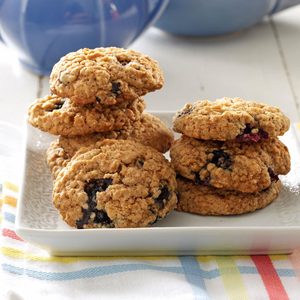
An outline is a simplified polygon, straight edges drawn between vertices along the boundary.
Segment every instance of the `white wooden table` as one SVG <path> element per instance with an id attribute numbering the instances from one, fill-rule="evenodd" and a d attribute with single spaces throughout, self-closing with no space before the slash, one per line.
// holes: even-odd
<path id="1" fill-rule="evenodd" d="M 249 100 L 253 99 L 278 106 L 294 121 L 300 120 L 300 6 L 286 11 L 266 20 L 253 28 L 243 32 L 221 37 L 207 39 L 201 38 L 186 38 L 171 36 L 154 28 L 150 29 L 130 47 L 147 54 L 158 60 L 165 73 L 166 83 L 162 90 L 150 94 L 145 97 L 148 102 L 148 110 L 179 110 L 185 103 L 205 98 L 210 99 L 225 96 L 239 96 Z M 21 127 L 24 122 L 28 105 L 38 97 L 45 95 L 49 92 L 48 77 L 39 77 L 22 68 L 12 53 L 4 45 L 0 45 L 0 120 L 10 122 Z"/>

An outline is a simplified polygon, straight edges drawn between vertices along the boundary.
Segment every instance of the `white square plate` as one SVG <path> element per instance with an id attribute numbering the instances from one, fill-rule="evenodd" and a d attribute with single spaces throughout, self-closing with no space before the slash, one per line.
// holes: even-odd
<path id="1" fill-rule="evenodd" d="M 186 213 L 173 212 L 165 219 L 157 223 L 154 227 L 148 228 L 120 229 L 87 229 L 79 230 L 68 227 L 62 220 L 51 202 L 52 184 L 52 179 L 45 160 L 45 151 L 54 137 L 46 134 L 28 125 L 27 130 L 23 181 L 16 219 L 16 233 L 27 241 L 42 247 L 54 255 L 154 255 L 223 254 L 258 254 L 289 253 L 294 249 L 300 247 L 300 150 L 299 143 L 296 137 L 296 130 L 292 128 L 282 139 L 290 149 L 292 160 L 292 170 L 288 175 L 281 178 L 283 182 L 283 188 L 278 199 L 266 208 L 247 215 L 227 217 L 215 217 L 199 216 Z M 170 127 L 173 113 L 161 112 L 155 114 Z"/>

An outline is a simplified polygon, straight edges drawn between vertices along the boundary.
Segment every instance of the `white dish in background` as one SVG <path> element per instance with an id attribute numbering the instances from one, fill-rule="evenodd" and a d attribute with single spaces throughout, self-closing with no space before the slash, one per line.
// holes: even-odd
<path id="1" fill-rule="evenodd" d="M 25 240 L 42 247 L 54 255 L 162 255 L 223 254 L 260 254 L 289 253 L 294 249 L 300 247 L 300 149 L 295 130 L 292 128 L 282 139 L 290 149 L 292 160 L 292 171 L 286 176 L 281 177 L 283 184 L 283 188 L 278 199 L 266 208 L 252 213 L 239 216 L 225 217 L 211 217 L 194 215 L 185 213 L 173 212 L 165 219 L 160 221 L 153 227 L 148 228 L 118 229 L 94 229 L 80 230 L 71 228 L 62 221 L 51 200 L 52 186 L 52 180 L 45 159 L 45 151 L 54 137 L 46 134 L 28 125 L 27 132 L 23 181 L 16 219 L 16 233 Z M 154 113 L 170 126 L 172 120 L 173 112 L 159 112 Z"/>

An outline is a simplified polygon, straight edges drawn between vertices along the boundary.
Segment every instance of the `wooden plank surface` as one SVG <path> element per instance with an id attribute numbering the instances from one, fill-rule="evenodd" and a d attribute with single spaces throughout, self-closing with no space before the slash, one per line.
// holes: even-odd
<path id="1" fill-rule="evenodd" d="M 299 6 L 292 8 L 275 15 L 272 19 L 274 28 L 278 36 L 279 47 L 282 51 L 284 63 L 288 81 L 296 103 L 300 120 L 300 4 Z"/>
<path id="2" fill-rule="evenodd" d="M 165 87 L 160 91 L 147 96 L 149 109 L 176 110 L 186 102 L 205 98 L 212 99 L 224 96 L 239 96 L 248 99 L 253 99 L 279 106 L 293 121 L 298 118 L 292 93 L 272 29 L 269 22 L 265 22 L 249 30 L 234 35 L 208 40 L 203 39 L 181 38 L 168 35 L 153 29 L 132 46 L 137 49 L 150 54 L 159 60 L 165 73 L 166 81 Z"/>

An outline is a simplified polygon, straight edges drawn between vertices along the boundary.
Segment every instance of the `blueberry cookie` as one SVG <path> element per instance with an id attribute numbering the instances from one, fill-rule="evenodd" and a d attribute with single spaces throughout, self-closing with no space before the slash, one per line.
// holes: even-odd
<path id="1" fill-rule="evenodd" d="M 53 93 L 62 97 L 67 97 L 76 103 L 81 105 L 97 101 L 102 104 L 111 105 L 128 100 L 133 100 L 149 92 L 161 88 L 164 82 L 162 72 L 159 67 L 157 62 L 147 56 L 132 50 L 110 47 L 112 48 L 81 49 L 76 52 L 72 52 L 61 58 L 59 62 L 54 66 L 50 78 L 50 88 Z"/>
<path id="2" fill-rule="evenodd" d="M 195 185 L 193 182 L 183 178 L 177 178 L 178 188 L 178 201 L 177 210 L 180 211 L 203 215 L 236 215 L 251 212 L 265 207 L 277 198 L 280 191 L 281 185 L 280 181 L 273 182 L 270 187 L 260 192 L 250 194 L 248 193 L 243 193 L 235 191 L 229 191 L 217 189 L 211 187 L 200 185 Z"/>
<path id="3" fill-rule="evenodd" d="M 173 134 L 164 124 L 160 119 L 150 114 L 144 113 L 139 121 L 134 122 L 132 126 L 128 126 L 120 130 L 102 133 L 96 133 L 88 135 L 71 137 L 66 137 L 60 136 L 56 141 L 52 142 L 47 151 L 47 162 L 54 178 L 55 178 L 62 168 L 64 168 L 73 156 L 80 148 L 85 147 L 93 146 L 95 143 L 104 139 L 125 139 L 134 140 L 148 146 L 150 146 L 163 153 L 169 149 L 173 140 Z"/>
<path id="4" fill-rule="evenodd" d="M 251 193 L 260 191 L 269 187 L 272 181 L 278 180 L 278 174 L 287 174 L 290 169 L 290 156 L 287 147 L 277 138 L 271 138 L 266 141 L 262 141 L 258 143 L 247 143 L 212 141 L 199 140 L 185 136 L 183 136 L 174 142 L 171 148 L 170 153 L 172 163 L 177 173 L 184 177 L 194 181 L 194 183 L 208 185 L 218 188 L 243 192 Z"/>
<path id="5" fill-rule="evenodd" d="M 227 97 L 211 102 L 207 100 L 199 101 L 193 104 L 186 104 L 184 108 L 175 115 L 174 122 L 174 130 L 194 138 L 208 140 L 218 140 L 222 141 L 231 140 L 235 140 L 239 142 L 255 142 L 284 134 L 288 129 L 290 124 L 289 120 L 278 108 L 264 104 L 254 102 L 246 101 L 240 98 L 225 98 Z"/>
<path id="6" fill-rule="evenodd" d="M 175 208 L 177 201 L 176 191 L 177 185 L 175 173 L 170 164 L 161 153 L 152 148 L 133 141 L 125 140 L 105 140 L 98 143 L 98 148 L 83 153 L 73 158 L 65 168 L 59 173 L 54 185 L 53 196 L 53 202 L 63 218 L 70 226 L 79 228 L 120 227 L 142 227 L 150 225 L 164 217 Z"/>
<path id="7" fill-rule="evenodd" d="M 139 98 L 136 100 L 129 102 L 123 102 L 116 106 L 104 106 L 96 102 L 94 103 L 81 106 L 76 105 L 67 98 L 62 98 L 55 95 L 51 95 L 36 100 L 29 108 L 29 116 L 28 120 L 30 124 L 42 130 L 55 135 L 72 136 L 89 134 L 96 132 L 103 132 L 120 129 L 125 126 L 139 119 L 145 107 L 145 102 Z"/>

